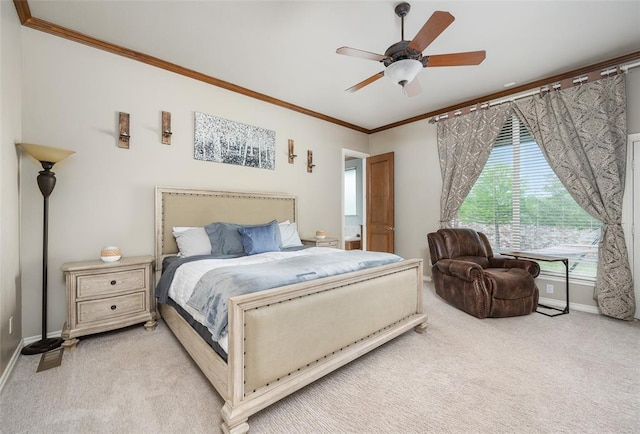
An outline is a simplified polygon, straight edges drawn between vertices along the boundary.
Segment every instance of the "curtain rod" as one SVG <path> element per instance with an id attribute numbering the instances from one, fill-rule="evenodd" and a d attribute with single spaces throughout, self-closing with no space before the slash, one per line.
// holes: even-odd
<path id="1" fill-rule="evenodd" d="M 634 63 L 607 68 L 599 71 L 597 70 L 581 75 L 576 78 L 563 80 L 545 85 L 536 89 L 497 100 L 478 104 L 432 117 L 428 123 L 433 123 L 453 117 L 474 112 L 478 109 L 485 109 L 508 102 L 512 102 L 516 100 L 556 90 L 563 88 L 567 88 L 587 82 L 591 82 L 603 78 L 618 74 L 621 72 L 627 73 L 629 69 L 635 68 L 640 66 L 640 61 Z"/>

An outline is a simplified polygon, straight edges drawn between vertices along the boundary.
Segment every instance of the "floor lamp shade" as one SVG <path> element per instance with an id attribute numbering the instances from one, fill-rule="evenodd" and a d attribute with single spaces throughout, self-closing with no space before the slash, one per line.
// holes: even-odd
<path id="1" fill-rule="evenodd" d="M 68 150 L 35 144 L 20 143 L 16 145 L 21 147 L 25 152 L 39 162 L 42 166 L 43 170 L 38 173 L 37 182 L 44 199 L 43 217 L 43 251 L 42 274 L 42 333 L 41 340 L 32 343 L 24 347 L 21 352 L 26 355 L 43 353 L 59 347 L 62 343 L 62 338 L 47 338 L 47 284 L 48 240 L 48 199 L 54 188 L 56 182 L 55 173 L 50 170 L 55 164 L 76 152 Z"/>

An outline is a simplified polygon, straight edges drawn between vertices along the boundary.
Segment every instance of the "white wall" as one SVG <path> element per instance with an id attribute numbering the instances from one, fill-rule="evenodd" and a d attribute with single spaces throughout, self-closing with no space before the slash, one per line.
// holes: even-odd
<path id="1" fill-rule="evenodd" d="M 0 223 L 0 376 L 3 373 L 21 338 L 21 311 L 19 273 L 19 214 L 18 163 L 17 150 L 14 143 L 19 141 L 21 126 L 21 108 L 20 89 L 21 29 L 13 3 L 2 1 L 0 5 Z M 9 321 L 13 316 L 13 332 L 9 335 Z"/>
<path id="2" fill-rule="evenodd" d="M 338 237 L 342 229 L 341 200 L 342 148 L 368 152 L 368 136 L 360 133 L 165 71 L 40 32 L 24 28 L 23 36 L 23 141 L 71 149 L 78 152 L 55 166 L 57 185 L 50 199 L 49 258 L 49 331 L 60 330 L 65 320 L 66 308 L 63 276 L 59 269 L 64 262 L 97 259 L 102 246 L 117 244 L 125 255 L 154 254 L 154 185 L 292 193 L 299 196 L 300 235 L 312 235 L 319 227 Z M 197 111 L 273 130 L 276 134 L 277 157 L 275 171 L 193 160 L 193 118 Z M 42 227 L 42 198 L 35 181 L 39 167 L 26 156 L 21 163 L 22 206 L 23 336 L 39 335 L 40 325 L 40 272 Z M 131 146 L 129 150 L 117 148 L 117 114 L 120 110 L 131 114 Z M 160 123 L 162 110 L 172 113 L 172 146 L 162 145 L 160 141 Z M 294 138 L 297 157 L 293 166 L 287 163 L 287 141 Z M 313 173 L 306 172 L 306 149 L 313 150 L 315 167 Z"/>
<path id="3" fill-rule="evenodd" d="M 370 135 L 370 154 L 375 155 L 387 152 L 394 152 L 395 216 L 395 252 L 406 258 L 423 258 L 424 274 L 430 275 L 430 258 L 427 241 L 427 234 L 439 228 L 440 195 L 442 184 L 438 155 L 436 137 L 437 127 L 425 120 Z"/>

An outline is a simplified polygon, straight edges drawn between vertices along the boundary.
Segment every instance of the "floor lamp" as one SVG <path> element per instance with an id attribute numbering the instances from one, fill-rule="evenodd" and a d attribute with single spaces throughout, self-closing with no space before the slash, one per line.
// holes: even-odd
<path id="1" fill-rule="evenodd" d="M 16 145 L 19 146 L 29 155 L 41 163 L 43 169 L 37 177 L 37 182 L 44 199 L 43 238 L 42 286 L 42 333 L 41 340 L 32 343 L 22 348 L 21 353 L 25 355 L 30 355 L 44 353 L 54 349 L 60 347 L 63 341 L 63 338 L 47 338 L 47 274 L 48 252 L 48 199 L 54 188 L 56 182 L 55 173 L 50 170 L 54 164 L 62 160 L 76 151 L 73 151 L 35 144 L 20 143 Z"/>

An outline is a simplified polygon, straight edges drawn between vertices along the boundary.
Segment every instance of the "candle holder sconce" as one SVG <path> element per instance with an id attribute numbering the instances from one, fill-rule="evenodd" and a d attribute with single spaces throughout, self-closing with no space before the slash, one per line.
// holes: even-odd
<path id="1" fill-rule="evenodd" d="M 172 134 L 171 129 L 171 112 L 162 111 L 162 143 L 166 145 L 171 145 L 171 138 Z"/>
<path id="2" fill-rule="evenodd" d="M 293 139 L 289 139 L 288 142 L 288 160 L 289 164 L 293 164 L 294 162 L 294 158 L 296 158 L 298 156 L 294 154 L 294 141 Z"/>
<path id="3" fill-rule="evenodd" d="M 307 153 L 307 171 L 308 173 L 312 173 L 315 166 L 313 163 L 313 152 L 312 150 L 308 150 Z"/>
<path id="4" fill-rule="evenodd" d="M 129 149 L 130 141 L 130 133 L 129 135 L 130 127 L 130 115 L 127 113 L 119 112 L 119 134 L 118 147 L 126 149 Z"/>

